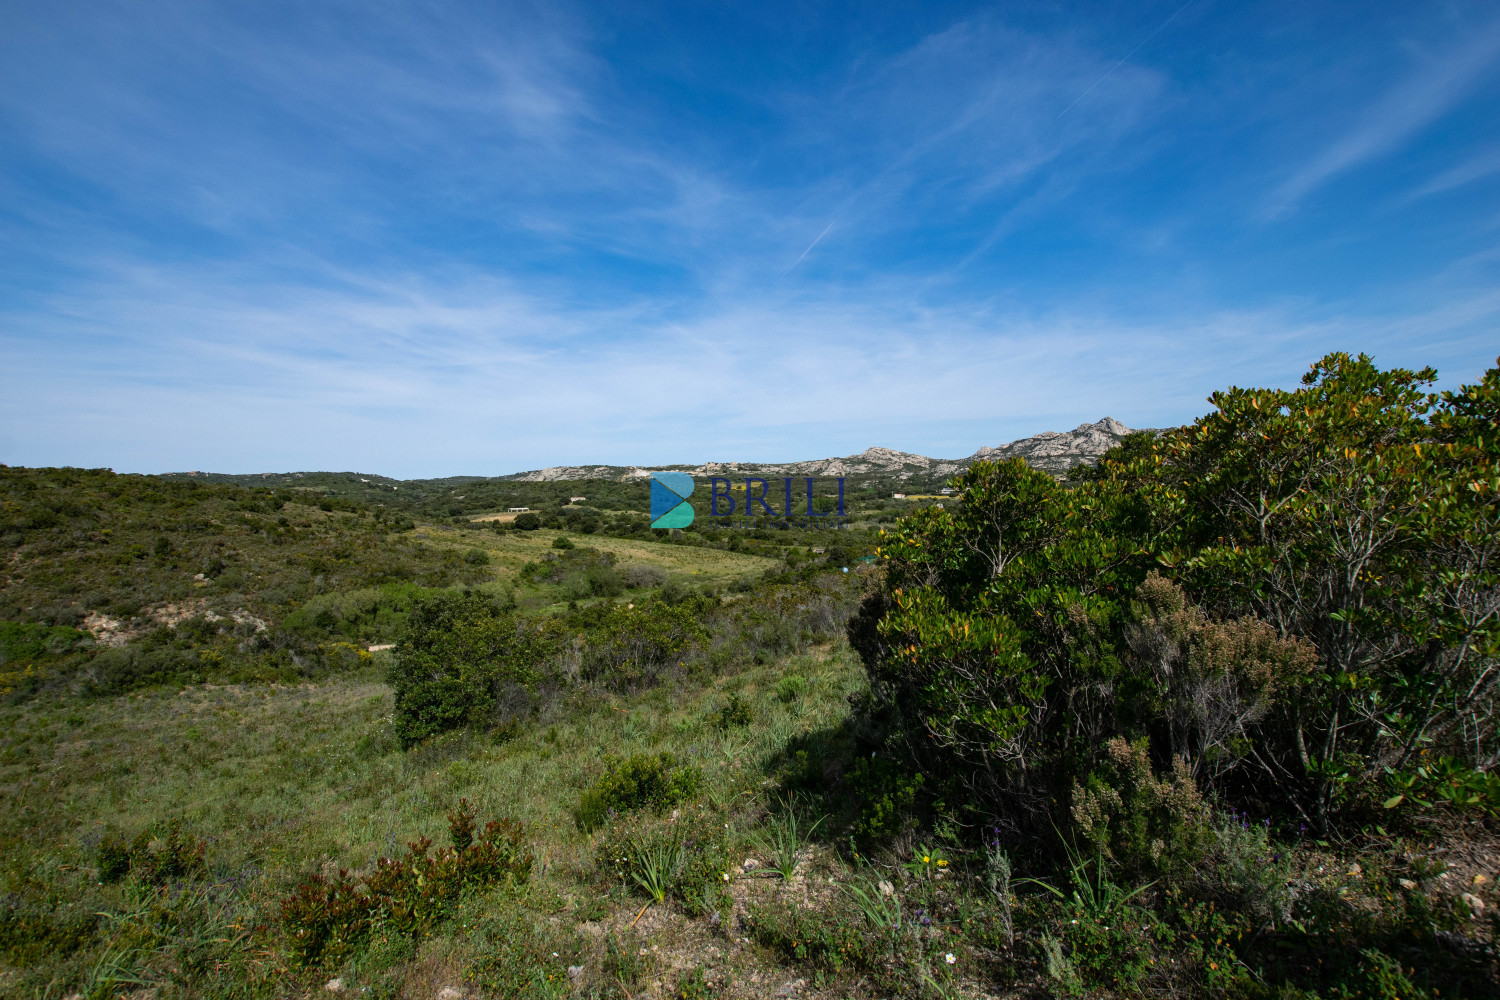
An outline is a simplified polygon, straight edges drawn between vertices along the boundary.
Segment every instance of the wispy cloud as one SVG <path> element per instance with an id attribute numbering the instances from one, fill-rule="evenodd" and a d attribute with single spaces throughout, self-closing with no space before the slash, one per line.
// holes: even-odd
<path id="1" fill-rule="evenodd" d="M 1493 71 L 1500 56 L 1500 19 L 1496 19 L 1442 51 L 1426 55 L 1404 81 L 1364 108 L 1354 125 L 1331 142 L 1275 190 L 1267 207 L 1273 217 L 1291 211 L 1301 199 L 1329 180 L 1372 159 L 1389 154 L 1462 101 Z"/>
<path id="2" fill-rule="evenodd" d="M 1419 198 L 1446 192 L 1500 173 L 1500 147 L 1492 147 L 1468 158 L 1434 177 L 1428 182 L 1413 192 L 1412 197 Z"/>
<path id="3" fill-rule="evenodd" d="M 1083 306 L 1039 312 L 965 306 L 915 307 L 908 289 L 866 287 L 843 304 L 787 298 L 766 303 L 721 302 L 666 320 L 646 301 L 610 310 L 574 310 L 476 274 L 435 284 L 391 278 L 376 288 L 313 291 L 293 286 L 246 289 L 234 274 L 152 275 L 92 290 L 85 304 L 28 314 L 0 313 L 0 346 L 8 360 L 12 388 L 0 403 L 0 460 L 15 464 L 61 462 L 142 471 L 212 467 L 245 471 L 337 467 L 404 475 L 510 472 L 558 463 L 699 461 L 709 458 L 792 459 L 858 451 L 873 444 L 948 455 L 1109 414 L 1138 426 L 1176 423 L 1201 413 L 1206 392 L 1230 381 L 1290 383 L 1310 359 L 1329 349 L 1373 349 L 1388 362 L 1416 363 L 1396 350 L 1418 328 L 1429 343 L 1446 338 L 1445 357 L 1471 352 L 1500 311 L 1500 299 L 1475 300 L 1420 319 L 1331 314 L 1304 305 L 1129 322 Z"/>

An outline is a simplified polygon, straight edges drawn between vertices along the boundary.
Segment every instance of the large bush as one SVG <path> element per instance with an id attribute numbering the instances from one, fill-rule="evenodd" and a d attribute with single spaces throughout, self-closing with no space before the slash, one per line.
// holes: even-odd
<path id="1" fill-rule="evenodd" d="M 529 703 L 527 687 L 539 678 L 543 663 L 562 643 L 559 623 L 548 619 L 528 619 L 515 615 L 495 599 L 485 594 L 444 592 L 415 601 L 407 615 L 406 631 L 397 646 L 388 678 L 395 692 L 395 728 L 403 747 L 453 728 L 504 724 L 507 714 Z"/>
<path id="2" fill-rule="evenodd" d="M 849 633 L 872 679 L 864 720 L 921 773 L 952 775 L 965 799 L 1003 825 L 1042 832 L 1067 821 L 1076 788 L 1099 810 L 1184 774 L 1199 789 L 1279 810 L 1323 830 L 1344 810 L 1389 801 L 1387 781 L 1415 769 L 1422 754 L 1449 754 L 1472 768 L 1488 767 L 1497 753 L 1492 707 L 1497 676 L 1497 581 L 1500 373 L 1492 369 L 1481 384 L 1438 396 L 1427 391 L 1435 372 L 1381 371 L 1365 356 L 1331 355 L 1315 365 L 1298 390 L 1232 389 L 1212 396 L 1215 412 L 1156 439 L 1136 437 L 1066 487 L 1019 462 L 977 463 L 957 481 L 960 503 L 908 517 L 884 539 L 885 583 L 868 596 Z M 1114 738 L 1149 747 L 1150 780 L 1133 765 L 1126 787 Z"/>

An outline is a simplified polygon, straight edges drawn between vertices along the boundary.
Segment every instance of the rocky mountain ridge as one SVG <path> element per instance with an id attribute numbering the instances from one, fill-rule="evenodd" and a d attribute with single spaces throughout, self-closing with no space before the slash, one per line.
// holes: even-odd
<path id="1" fill-rule="evenodd" d="M 1076 465 L 1092 462 L 1134 430 L 1109 416 L 1094 423 L 1083 423 L 1072 431 L 1045 432 L 998 446 L 983 446 L 967 458 L 941 459 L 874 446 L 857 455 L 784 463 L 708 462 L 696 466 L 682 465 L 645 467 L 596 465 L 554 467 L 498 477 L 511 481 L 540 482 L 591 479 L 624 479 L 649 476 L 652 471 L 669 469 L 699 476 L 806 476 L 829 477 L 881 474 L 898 478 L 945 478 L 960 472 L 978 459 L 999 461 L 1018 456 L 1040 470 L 1059 476 Z"/>

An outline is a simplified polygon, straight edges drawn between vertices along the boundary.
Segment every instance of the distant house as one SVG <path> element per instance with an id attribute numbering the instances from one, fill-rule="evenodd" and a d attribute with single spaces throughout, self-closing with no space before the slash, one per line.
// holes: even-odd
<path id="1" fill-rule="evenodd" d="M 825 547 L 820 546 L 816 546 L 811 548 L 811 552 L 815 554 L 823 554 L 825 551 Z"/>
<path id="2" fill-rule="evenodd" d="M 507 512 L 512 513 L 520 513 L 529 511 L 529 507 L 511 507 L 507 509 Z"/>
<path id="3" fill-rule="evenodd" d="M 956 491 L 952 488 L 944 487 L 939 492 L 944 495 L 953 495 Z"/>
<path id="4" fill-rule="evenodd" d="M 574 496 L 569 498 L 569 503 L 576 503 L 588 500 L 586 496 Z"/>
<path id="5" fill-rule="evenodd" d="M 907 494 L 902 493 L 894 493 L 893 496 L 894 499 L 905 499 Z"/>

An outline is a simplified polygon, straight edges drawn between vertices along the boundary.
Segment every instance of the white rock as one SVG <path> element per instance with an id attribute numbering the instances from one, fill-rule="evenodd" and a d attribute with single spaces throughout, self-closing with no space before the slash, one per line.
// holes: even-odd
<path id="1" fill-rule="evenodd" d="M 1470 910 L 1472 918 L 1477 918 L 1483 914 L 1485 907 L 1484 901 L 1477 896 L 1471 893 L 1463 893 L 1460 898 L 1466 903 Z"/>
<path id="2" fill-rule="evenodd" d="M 1413 890 L 1417 888 L 1417 882 L 1408 879 L 1402 878 L 1398 880 L 1401 888 L 1408 890 Z"/>
<path id="3" fill-rule="evenodd" d="M 581 965 L 577 965 L 573 966 L 568 966 L 567 973 L 570 979 L 575 980 L 579 979 L 583 975 L 584 967 Z"/>
<path id="4" fill-rule="evenodd" d="M 461 1000 L 465 995 L 465 991 L 460 988 L 449 986 L 445 986 L 437 993 L 437 1000 Z"/>
<path id="5" fill-rule="evenodd" d="M 742 864 L 742 870 L 749 871 L 756 869 L 760 866 L 758 860 L 751 858 L 747 858 Z"/>
<path id="6" fill-rule="evenodd" d="M 893 897 L 895 893 L 895 887 L 887 880 L 880 880 L 877 887 L 882 896 L 889 897 Z"/>
<path id="7" fill-rule="evenodd" d="M 334 978 L 325 983 L 324 989 L 333 993 L 338 993 L 342 991 L 344 987 L 341 978 Z"/>

